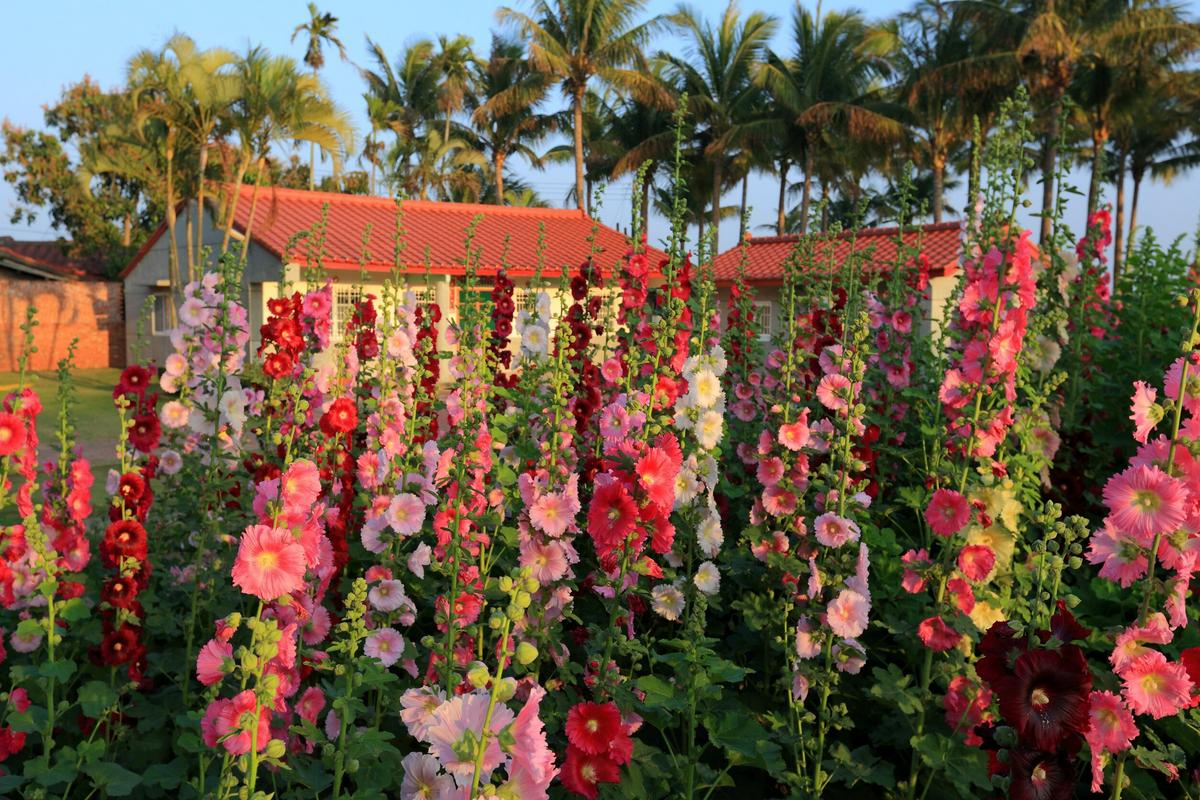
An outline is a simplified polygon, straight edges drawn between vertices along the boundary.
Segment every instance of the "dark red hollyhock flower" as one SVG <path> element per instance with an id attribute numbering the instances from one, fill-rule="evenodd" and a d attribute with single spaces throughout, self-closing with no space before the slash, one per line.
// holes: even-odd
<path id="1" fill-rule="evenodd" d="M 75 599 L 83 596 L 86 588 L 84 584 L 76 581 L 60 581 L 57 590 L 58 596 L 65 600 Z"/>
<path id="2" fill-rule="evenodd" d="M 1085 640 L 1092 631 L 1079 624 L 1067 607 L 1065 601 L 1057 600 L 1057 611 L 1051 618 L 1049 631 L 1039 631 L 1039 638 L 1044 642 L 1048 641 L 1051 636 L 1061 642 L 1066 643 Z"/>
<path id="3" fill-rule="evenodd" d="M 1200 685 L 1200 647 L 1192 647 L 1182 651 L 1180 655 L 1180 661 L 1184 666 L 1190 678 L 1195 685 Z"/>
<path id="4" fill-rule="evenodd" d="M 114 389 L 114 398 L 130 394 L 142 395 L 150 385 L 153 376 L 150 370 L 137 364 L 127 367 L 123 370 Z"/>
<path id="5" fill-rule="evenodd" d="M 101 600 L 116 608 L 122 608 L 127 609 L 131 608 L 135 601 L 139 590 L 138 582 L 133 578 L 128 578 L 116 576 L 106 580 L 101 592 Z"/>
<path id="6" fill-rule="evenodd" d="M 331 437 L 341 433 L 347 433 L 354 430 L 357 426 L 358 420 L 356 406 L 350 398 L 342 397 L 334 400 L 330 407 L 322 416 L 319 423 L 321 429 L 326 435 Z"/>
<path id="7" fill-rule="evenodd" d="M 1016 653 L 1023 649 L 1023 643 L 1006 621 L 1001 621 L 993 624 L 981 640 L 977 648 L 980 657 L 975 666 L 977 674 L 989 684 L 993 685 L 1011 673 L 1012 661 Z"/>
<path id="8" fill-rule="evenodd" d="M 136 657 L 139 649 L 138 634 L 138 629 L 128 624 L 123 624 L 117 629 L 107 629 L 104 633 L 100 648 L 101 657 L 104 663 L 111 666 L 120 665 L 128 663 Z"/>
<path id="9" fill-rule="evenodd" d="M 1029 748 L 1017 748 L 1009 751 L 1010 771 L 1009 800 L 1070 800 L 1073 794 L 1076 773 L 1070 757 L 1066 752 L 1049 753 Z"/>
<path id="10" fill-rule="evenodd" d="M 116 567 L 122 557 L 131 557 L 143 562 L 147 554 L 147 541 L 145 529 L 137 520 L 119 520 L 110 524 L 106 530 L 101 546 L 102 559 L 107 567 Z"/>
<path id="11" fill-rule="evenodd" d="M 134 417 L 130 423 L 128 437 L 131 444 L 140 452 L 148 453 L 158 446 L 161 434 L 161 427 L 157 415 L 153 413 L 144 413 Z"/>
<path id="12" fill-rule="evenodd" d="M 999 707 L 1004 720 L 1016 729 L 1021 740 L 1045 751 L 1055 751 L 1071 735 L 1084 735 L 1088 729 L 1092 681 L 1086 658 L 1077 646 L 1067 645 L 1055 650 L 1045 649 L 1030 650 L 1018 657 L 1012 674 L 992 684 L 999 697 Z"/>
<path id="13" fill-rule="evenodd" d="M 118 494 L 125 503 L 129 505 L 135 505 L 143 496 L 145 492 L 146 486 L 144 479 L 138 473 L 130 472 L 122 475 L 119 480 L 118 489 Z"/>
<path id="14" fill-rule="evenodd" d="M 587 754 L 576 748 L 569 746 L 560 776 L 563 786 L 574 794 L 593 800 L 598 797 L 599 792 L 598 783 L 619 783 L 620 777 L 619 766 L 605 755 Z"/>

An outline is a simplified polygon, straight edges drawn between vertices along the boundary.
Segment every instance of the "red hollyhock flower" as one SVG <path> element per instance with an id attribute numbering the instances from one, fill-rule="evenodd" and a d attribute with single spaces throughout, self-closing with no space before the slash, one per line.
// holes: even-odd
<path id="1" fill-rule="evenodd" d="M 1012 661 L 1015 653 L 1021 650 L 1023 645 L 1007 622 L 1000 621 L 993 624 L 981 640 L 977 648 L 980 658 L 975 665 L 977 674 L 988 683 L 993 686 L 1000 680 L 1011 673 Z"/>
<path id="2" fill-rule="evenodd" d="M 663 450 L 657 447 L 651 447 L 638 459 L 635 469 L 640 484 L 650 501 L 660 508 L 669 511 L 675 500 L 675 479 L 678 471 L 671 459 Z"/>
<path id="3" fill-rule="evenodd" d="M 595 800 L 599 793 L 598 783 L 620 783 L 620 767 L 606 756 L 586 753 L 573 746 L 568 746 L 566 758 L 563 764 L 560 779 L 567 790 L 590 800 Z"/>
<path id="4" fill-rule="evenodd" d="M 128 624 L 122 624 L 119 628 L 105 630 L 100 647 L 101 656 L 104 664 L 114 666 L 128 663 L 136 657 L 139 649 L 138 636 L 138 629 Z"/>
<path id="5" fill-rule="evenodd" d="M 0 456 L 12 455 L 23 448 L 26 442 L 26 430 L 23 422 L 17 415 L 6 412 L 0 412 Z"/>
<path id="6" fill-rule="evenodd" d="M 138 594 L 138 585 L 135 579 L 116 576 L 106 580 L 101 592 L 101 600 L 116 608 L 131 608 Z"/>
<path id="7" fill-rule="evenodd" d="M 1009 796 L 1010 800 L 1070 800 L 1073 794 L 1076 771 L 1068 754 L 1064 752 L 1049 753 L 1027 748 L 1017 748 L 1009 751 L 1011 784 Z"/>
<path id="8" fill-rule="evenodd" d="M 623 483 L 617 479 L 611 479 L 601 484 L 598 484 L 590 505 L 588 516 L 588 533 L 592 537 L 601 556 L 610 555 L 621 545 L 632 531 L 638 516 L 638 509 Z"/>
<path id="9" fill-rule="evenodd" d="M 1090 694 L 1092 681 L 1085 657 L 1077 646 L 1068 645 L 1055 650 L 1045 649 L 1031 650 L 1018 657 L 1012 674 L 992 685 L 999 698 L 999 708 L 1006 722 L 1016 729 L 1022 741 L 1030 742 L 1039 749 L 1050 751 L 1057 749 L 1069 736 L 1086 734 L 1089 726 Z"/>
<path id="10" fill-rule="evenodd" d="M 939 615 L 925 619 L 918 625 L 918 635 L 924 646 L 935 652 L 943 652 L 951 649 L 958 644 L 961 634 L 946 624 Z"/>
<path id="11" fill-rule="evenodd" d="M 581 701 L 569 710 L 565 726 L 568 739 L 571 745 L 588 754 L 607 754 L 613 741 L 625 735 L 619 710 L 613 702 L 601 704 Z"/>
<path id="12" fill-rule="evenodd" d="M 339 433 L 348 433 L 356 428 L 358 423 L 357 409 L 354 403 L 350 398 L 343 397 L 335 400 L 321 418 L 319 423 L 322 431 L 328 436 L 335 436 Z"/>
<path id="13" fill-rule="evenodd" d="M 1046 642 L 1052 636 L 1059 641 L 1065 643 L 1085 640 L 1092 632 L 1078 623 L 1067 607 L 1065 601 L 1057 600 L 1057 612 L 1050 618 L 1050 631 L 1038 631 L 1041 641 Z"/>
<path id="14" fill-rule="evenodd" d="M 130 424 L 128 436 L 131 444 L 140 452 L 148 453 L 158 446 L 161 434 L 161 427 L 157 415 L 153 413 L 145 413 L 134 417 Z"/>
<path id="15" fill-rule="evenodd" d="M 101 554 L 106 567 L 116 567 L 121 559 L 127 557 L 144 561 L 147 555 L 147 541 L 145 529 L 137 520 L 119 520 L 110 524 L 106 530 L 101 546 Z"/>
<path id="16" fill-rule="evenodd" d="M 293 370 L 294 364 L 291 355 L 285 351 L 277 351 L 266 357 L 263 362 L 263 371 L 269 376 L 276 379 L 282 378 L 291 374 Z"/>
<path id="17" fill-rule="evenodd" d="M 118 489 L 118 494 L 127 505 L 135 505 L 143 495 L 146 487 L 145 482 L 141 476 L 137 473 L 130 472 L 122 475 L 119 480 Z"/>
<path id="18" fill-rule="evenodd" d="M 120 375 L 115 388 L 114 397 L 130 394 L 142 395 L 150 385 L 152 378 L 152 373 L 144 367 L 135 364 L 125 368 Z"/>

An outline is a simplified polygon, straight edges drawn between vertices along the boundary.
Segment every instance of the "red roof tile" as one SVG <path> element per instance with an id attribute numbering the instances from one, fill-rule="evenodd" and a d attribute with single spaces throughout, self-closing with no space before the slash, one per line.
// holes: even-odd
<path id="1" fill-rule="evenodd" d="M 506 262 L 512 276 L 532 276 L 538 262 L 539 227 L 544 226 L 545 251 L 543 257 L 546 275 L 557 274 L 562 266 L 573 269 L 587 258 L 595 224 L 596 263 L 606 272 L 628 252 L 627 238 L 620 232 L 594 222 L 581 211 L 409 200 L 401 202 L 406 247 L 402 255 L 407 270 L 424 273 L 427 253 L 430 271 L 440 274 L 463 274 L 467 229 L 475 218 L 480 217 L 471 248 L 479 251 L 479 270 L 486 274 Z M 387 272 L 393 268 L 393 235 L 396 225 L 396 203 L 390 198 L 274 188 L 261 188 L 250 234 L 253 240 L 281 259 L 291 238 L 320 220 L 323 207 L 328 206 L 324 266 L 330 269 L 358 269 L 364 230 L 371 225 L 366 270 Z M 234 222 L 236 230 L 245 232 L 250 216 L 252 186 L 242 186 Z M 300 244 L 289 254 L 292 261 L 303 261 L 306 249 Z M 121 274 L 126 276 L 149 248 L 144 248 Z M 651 264 L 666 256 L 658 250 L 651 250 Z"/>
<path id="2" fill-rule="evenodd" d="M 63 278 L 90 280 L 99 280 L 107 277 L 105 264 L 97 259 L 75 259 L 67 256 L 63 244 L 57 241 L 20 241 L 7 237 L 0 237 L 0 258 L 24 265 L 34 270 Z"/>
<path id="3" fill-rule="evenodd" d="M 937 276 L 951 273 L 956 267 L 962 249 L 961 238 L 962 222 L 948 222 L 906 229 L 903 240 L 907 246 L 919 247 L 930 261 L 930 275 Z M 769 283 L 782 281 L 784 264 L 799 240 L 798 234 L 784 236 L 754 237 L 748 238 L 746 276 L 749 283 Z M 840 264 L 849 255 L 852 241 L 856 252 L 872 250 L 872 264 L 889 265 L 895 260 L 897 227 L 864 229 L 854 232 L 848 231 L 836 236 L 833 257 Z M 713 266 L 714 274 L 718 283 L 731 283 L 736 279 L 742 257 L 741 246 L 736 246 L 716 256 Z M 819 250 L 818 260 L 827 260 L 829 256 L 825 250 Z"/>

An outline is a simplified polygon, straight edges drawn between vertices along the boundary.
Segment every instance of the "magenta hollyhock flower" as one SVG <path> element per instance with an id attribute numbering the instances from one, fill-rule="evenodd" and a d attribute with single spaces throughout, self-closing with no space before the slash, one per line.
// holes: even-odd
<path id="1" fill-rule="evenodd" d="M 303 548 L 297 539 L 288 531 L 261 525 L 251 525 L 243 534 L 232 570 L 233 583 L 246 593 L 268 602 L 303 588 L 306 559 Z"/>
<path id="2" fill-rule="evenodd" d="M 1156 402 L 1158 390 L 1141 381 L 1135 381 L 1131 405 L 1130 419 L 1135 425 L 1134 439 L 1142 444 L 1146 443 L 1150 433 L 1160 420 L 1163 412 Z"/>
<path id="3" fill-rule="evenodd" d="M 968 580 L 978 583 L 986 580 L 994 568 L 996 561 L 994 550 L 985 545 L 969 545 L 962 548 L 957 559 L 958 568 Z"/>
<path id="4" fill-rule="evenodd" d="M 391 627 L 384 627 L 373 630 L 368 637 L 364 646 L 365 655 L 377 659 L 386 667 L 390 667 L 398 661 L 404 650 L 404 640 L 400 633 Z"/>
<path id="5" fill-rule="evenodd" d="M 385 513 L 388 524 L 396 533 L 403 537 L 412 535 L 420 531 L 425 521 L 426 508 L 421 499 L 411 493 L 402 493 L 393 497 Z"/>
<path id="6" fill-rule="evenodd" d="M 196 668 L 198 680 L 205 686 L 210 686 L 222 680 L 225 674 L 224 666 L 227 659 L 232 659 L 233 651 L 231 644 L 213 638 L 203 646 L 198 654 Z"/>
<path id="7" fill-rule="evenodd" d="M 956 646 L 961 638 L 960 634 L 952 628 L 939 616 L 933 616 L 922 621 L 918 627 L 918 636 L 924 646 L 936 652 L 945 652 Z"/>
<path id="8" fill-rule="evenodd" d="M 1169 661 L 1161 652 L 1151 651 L 1130 664 L 1124 672 L 1122 693 L 1127 703 L 1134 713 L 1147 714 L 1156 719 L 1175 715 L 1190 705 L 1193 684 L 1183 664 Z"/>
<path id="9" fill-rule="evenodd" d="M 813 528 L 816 539 L 823 545 L 827 547 L 840 547 L 848 542 L 857 541 L 860 535 L 859 527 L 852 521 L 831 512 L 826 512 L 814 520 Z"/>
<path id="10" fill-rule="evenodd" d="M 1088 561 L 1093 564 L 1103 564 L 1098 574 L 1103 578 L 1120 583 L 1122 587 L 1127 588 L 1144 575 L 1148 566 L 1148 560 L 1144 547 L 1123 534 L 1115 527 L 1110 519 L 1106 519 L 1103 528 L 1093 533 L 1089 538 Z"/>
<path id="11" fill-rule="evenodd" d="M 326 700 L 323 691 L 318 687 L 310 685 L 302 694 L 294 709 L 301 719 L 315 725 L 320 712 L 325 708 Z"/>
<path id="12" fill-rule="evenodd" d="M 867 629 L 870 606 L 869 601 L 858 592 L 844 588 L 828 606 L 826 610 L 826 621 L 831 630 L 837 635 L 843 638 L 854 638 L 859 636 Z"/>
<path id="13" fill-rule="evenodd" d="M 935 534 L 945 537 L 950 537 L 962 530 L 970 521 L 971 511 L 969 502 L 962 494 L 954 490 L 942 488 L 934 492 L 925 512 L 925 518 Z"/>
<path id="14" fill-rule="evenodd" d="M 1155 534 L 1173 532 L 1181 526 L 1186 517 L 1188 493 L 1182 482 L 1168 475 L 1156 467 L 1135 466 L 1111 477 L 1103 489 L 1104 500 L 1110 511 L 1110 518 L 1116 528 L 1149 543 Z"/>

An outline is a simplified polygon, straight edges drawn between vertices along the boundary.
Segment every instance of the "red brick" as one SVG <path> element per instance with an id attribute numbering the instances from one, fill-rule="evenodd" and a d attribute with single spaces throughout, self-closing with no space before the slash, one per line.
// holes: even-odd
<path id="1" fill-rule="evenodd" d="M 0 328 L 5 334 L 0 341 L 0 371 L 13 371 L 17 368 L 23 336 L 19 327 L 24 321 L 27 308 L 31 303 L 37 311 L 35 333 L 36 352 L 31 359 L 30 368 L 37 370 L 51 370 L 65 356 L 72 339 L 77 339 L 74 364 L 79 368 L 120 367 L 124 365 L 124 323 L 123 292 L 121 283 L 96 281 L 0 280 Z"/>

